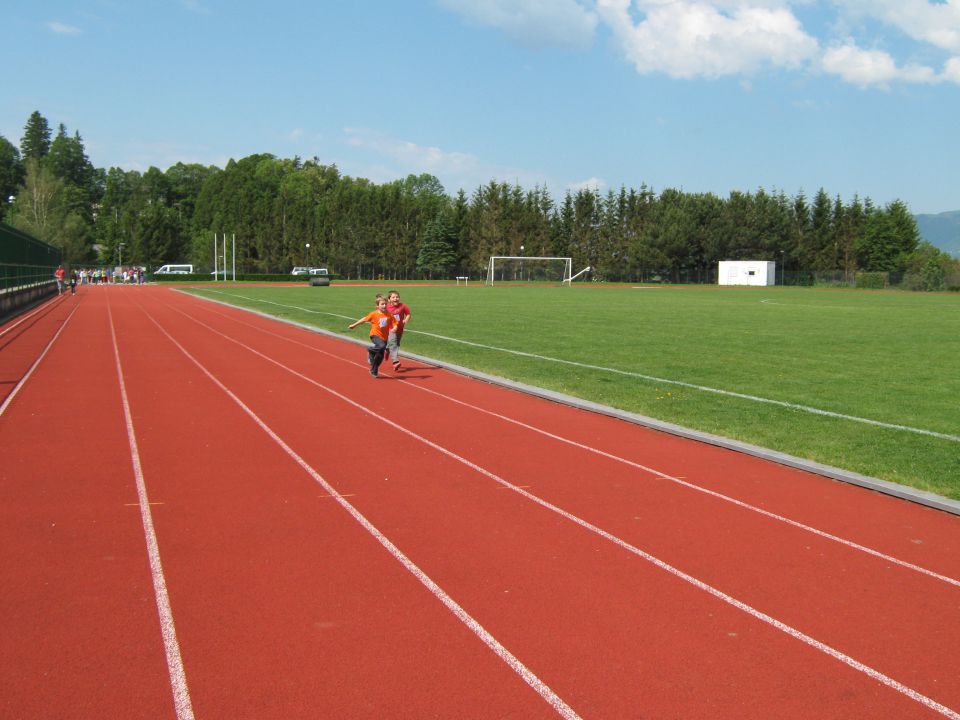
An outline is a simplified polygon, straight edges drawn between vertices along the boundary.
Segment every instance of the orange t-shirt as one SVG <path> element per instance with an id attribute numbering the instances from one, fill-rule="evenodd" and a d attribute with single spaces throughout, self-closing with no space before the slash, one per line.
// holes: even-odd
<path id="1" fill-rule="evenodd" d="M 362 321 L 370 322 L 371 326 L 370 333 L 370 337 L 377 336 L 386 342 L 389 338 L 389 331 L 397 326 L 397 320 L 391 315 L 375 310 L 364 317 Z"/>

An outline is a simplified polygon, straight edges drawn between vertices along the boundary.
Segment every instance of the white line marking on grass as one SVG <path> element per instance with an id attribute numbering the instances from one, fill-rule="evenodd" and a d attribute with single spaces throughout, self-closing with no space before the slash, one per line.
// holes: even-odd
<path id="1" fill-rule="evenodd" d="M 123 373 L 111 307 L 108 300 L 108 311 L 116 365 L 129 445 L 139 501 L 152 578 L 176 713 L 178 720 L 193 720 L 194 716 L 168 594 L 166 585 L 145 482 Z"/>
<path id="2" fill-rule="evenodd" d="M 281 438 L 252 410 L 175 339 L 167 331 L 156 319 L 146 313 L 149 318 L 187 358 L 191 360 L 207 377 L 225 393 L 292 459 L 308 474 L 347 512 L 419 581 L 493 652 L 562 717 L 568 720 L 580 720 L 580 716 L 537 676 L 530 670 L 407 556 L 325 479 Z M 182 312 L 178 311 L 195 322 L 200 322 Z"/>
<path id="3" fill-rule="evenodd" d="M 960 442 L 960 436 L 904 425 L 891 423 L 845 414 L 804 405 L 731 391 L 619 369 L 562 359 L 516 350 L 483 344 L 428 332 L 408 329 L 406 333 L 422 335 L 449 342 L 550 362 L 677 386 L 738 399 L 767 404 L 807 413 L 894 430 L 929 436 L 953 442 Z M 347 316 L 238 295 L 232 295 L 245 300 L 284 307 L 310 313 L 348 319 Z"/>
<path id="4" fill-rule="evenodd" d="M 793 410 L 896 430 L 919 434 L 960 443 L 960 436 L 854 416 L 803 405 L 704 386 L 691 383 L 612 368 L 556 358 L 515 350 L 497 347 L 415 330 L 406 331 L 466 345 L 541 360 L 647 380 L 745 400 L 778 406 Z"/>
<path id="5" fill-rule="evenodd" d="M 955 586 L 960 587 L 960 580 L 898 558 L 759 507 L 738 499 L 687 481 L 684 476 L 673 476 L 650 467 L 556 434 L 516 419 L 478 406 L 417 384 L 403 383 L 404 387 L 427 393 L 553 439 L 643 471 L 668 481 L 759 514 L 880 559 Z M 225 314 L 211 310 L 212 314 L 260 332 L 362 369 L 366 365 L 349 360 L 338 355 Z M 531 486 L 517 486 L 527 488 Z"/>
<path id="6" fill-rule="evenodd" d="M 791 303 L 778 302 L 767 299 L 762 299 L 759 303 L 768 305 L 795 308 L 824 309 L 857 310 L 863 310 L 868 308 L 854 306 L 815 305 L 811 304 Z"/>
<path id="7" fill-rule="evenodd" d="M 2 417 L 6 410 L 33 373 L 65 328 L 77 309 L 76 305 L 28 370 L 6 398 L 0 407 L 0 417 Z"/>
<path id="8" fill-rule="evenodd" d="M 242 342 L 223 333 L 181 310 L 176 311 L 216 334 L 274 365 L 341 400 L 364 413 L 437 451 L 550 511 L 603 538 L 659 568 L 762 622 L 864 674 L 897 692 L 952 720 L 960 720 L 960 714 L 915 690 L 826 644 L 696 578 L 589 522 L 509 482 L 492 472 L 387 418 L 375 411 L 266 355 Z"/>

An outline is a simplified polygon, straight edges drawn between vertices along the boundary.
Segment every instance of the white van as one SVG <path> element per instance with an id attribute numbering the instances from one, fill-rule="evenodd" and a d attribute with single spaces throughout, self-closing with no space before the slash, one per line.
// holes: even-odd
<path id="1" fill-rule="evenodd" d="M 328 275 L 328 271 L 327 268 L 306 267 L 294 267 L 290 275 Z"/>
<path id="2" fill-rule="evenodd" d="M 194 270 L 193 265 L 189 264 L 166 264 L 157 269 L 154 274 L 158 274 L 162 275 L 167 274 L 193 274 Z"/>

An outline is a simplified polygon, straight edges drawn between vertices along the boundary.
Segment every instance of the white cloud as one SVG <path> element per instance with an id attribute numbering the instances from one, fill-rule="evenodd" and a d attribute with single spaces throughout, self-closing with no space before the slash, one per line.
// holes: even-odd
<path id="1" fill-rule="evenodd" d="M 945 80 L 960 85 L 960 57 L 953 57 L 946 62 L 942 76 Z"/>
<path id="2" fill-rule="evenodd" d="M 877 35 L 877 23 L 895 29 L 902 39 L 908 38 L 929 50 L 944 51 L 955 57 L 960 53 L 960 0 L 832 0 L 828 4 L 811 0 L 435 0 L 440 5 L 479 25 L 498 28 L 513 39 L 528 45 L 585 48 L 591 44 L 599 22 L 607 26 L 622 57 L 642 75 L 660 73 L 676 78 L 711 78 L 738 76 L 745 91 L 751 89 L 750 77 L 770 68 L 793 70 L 821 69 L 861 88 L 886 88 L 892 83 L 915 83 L 956 82 L 956 63 L 949 59 L 940 75 L 930 67 L 896 58 L 886 44 L 887 38 Z M 817 6 L 818 15 L 829 9 L 837 14 L 829 24 L 833 35 L 819 38 L 808 32 L 792 9 Z"/>
<path id="3" fill-rule="evenodd" d="M 78 35 L 82 33 L 82 29 L 56 21 L 51 21 L 47 23 L 48 29 L 57 34 L 68 35 Z"/>
<path id="4" fill-rule="evenodd" d="M 441 6 L 460 14 L 470 21 L 482 26 L 500 28 L 511 40 L 536 47 L 555 46 L 583 49 L 591 46 L 597 23 L 596 14 L 576 0 L 437 0 Z"/>
<path id="5" fill-rule="evenodd" d="M 661 72 L 676 78 L 713 77 L 754 73 L 767 66 L 797 68 L 811 60 L 818 51 L 818 41 L 805 32 L 799 21 L 787 8 L 776 2 L 714 2 L 699 0 L 596 0 L 600 16 L 611 28 L 624 57 L 642 74 Z M 643 18 L 634 22 L 634 11 Z"/>
<path id="6" fill-rule="evenodd" d="M 205 6 L 198 0 L 181 0 L 181 5 L 186 9 L 192 12 L 203 15 L 211 15 L 212 13 L 210 9 Z"/>
<path id="7" fill-rule="evenodd" d="M 421 145 L 396 138 L 375 130 L 355 128 L 344 128 L 345 143 L 351 150 L 349 157 L 336 160 L 338 167 L 348 174 L 365 177 L 375 182 L 389 182 L 410 174 L 428 173 L 437 177 L 449 193 L 454 194 L 461 188 L 469 192 L 492 181 L 515 183 L 523 187 L 544 186 L 544 174 L 522 169 L 491 164 L 470 153 L 444 150 L 438 147 Z"/>
<path id="8" fill-rule="evenodd" d="M 589 179 L 573 183 L 567 186 L 568 189 L 574 192 L 582 190 L 592 190 L 600 192 L 608 185 L 603 179 L 592 177 Z"/>
<path id="9" fill-rule="evenodd" d="M 865 50 L 856 46 L 851 40 L 846 44 L 828 49 L 823 56 L 821 65 L 827 73 L 838 75 L 847 82 L 863 88 L 872 87 L 887 88 L 891 82 L 898 81 L 917 83 L 934 83 L 940 80 L 931 68 L 917 65 L 898 66 L 890 54 L 877 50 Z"/>
<path id="10" fill-rule="evenodd" d="M 930 2 L 926 0 L 834 0 L 838 7 L 855 18 L 873 18 L 898 29 L 914 40 L 928 43 L 940 49 L 952 52 L 960 51 L 960 0 L 946 0 L 946 2 Z"/>
<path id="11" fill-rule="evenodd" d="M 395 139 L 374 131 L 354 128 L 345 128 L 347 143 L 353 147 L 365 149 L 392 160 L 405 172 L 440 174 L 461 174 L 470 171 L 478 166 L 479 162 L 475 156 L 466 153 L 454 152 L 446 152 L 437 147 L 423 146 L 407 141 Z"/>

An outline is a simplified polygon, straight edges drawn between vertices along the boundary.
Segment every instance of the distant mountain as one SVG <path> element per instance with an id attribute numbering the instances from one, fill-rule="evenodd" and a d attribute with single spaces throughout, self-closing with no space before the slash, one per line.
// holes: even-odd
<path id="1" fill-rule="evenodd" d="M 924 240 L 938 248 L 960 259 L 960 211 L 951 211 L 937 214 L 923 214 L 915 216 L 919 232 Z"/>

